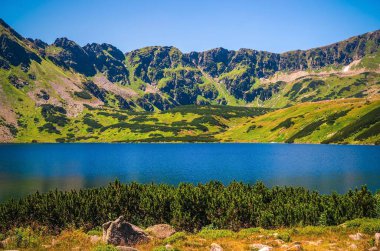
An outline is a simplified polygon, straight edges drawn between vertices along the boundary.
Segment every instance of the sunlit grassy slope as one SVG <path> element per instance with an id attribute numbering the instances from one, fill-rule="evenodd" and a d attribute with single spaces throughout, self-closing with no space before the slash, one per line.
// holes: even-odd
<path id="1" fill-rule="evenodd" d="M 155 142 L 214 142 L 218 141 L 231 142 L 256 142 L 351 143 L 378 144 L 380 139 L 379 128 L 380 100 L 353 99 L 346 99 L 305 103 L 281 109 L 216 106 L 184 106 L 163 112 L 134 112 L 117 110 L 109 108 L 96 109 L 88 107 L 74 118 L 69 118 L 65 114 L 55 110 L 54 106 L 46 106 L 35 108 L 26 106 L 20 112 L 25 122 L 18 130 L 16 137 L 16 142 Z"/>
<path id="2" fill-rule="evenodd" d="M 380 139 L 379 120 L 380 122 L 380 100 L 373 101 L 362 99 L 340 99 L 342 100 L 324 101 L 300 104 L 287 108 L 281 109 L 244 121 L 242 120 L 228 130 L 217 135 L 216 138 L 225 141 L 254 142 L 320 143 L 373 143 L 378 144 Z"/>

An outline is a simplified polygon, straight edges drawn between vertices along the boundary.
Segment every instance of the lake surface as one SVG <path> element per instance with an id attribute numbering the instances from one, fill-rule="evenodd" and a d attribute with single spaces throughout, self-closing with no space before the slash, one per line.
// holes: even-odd
<path id="1" fill-rule="evenodd" d="M 0 144 L 0 200 L 12 197 L 17 197 L 37 191 L 44 192 L 55 188 L 66 190 L 105 185 L 117 178 L 123 182 L 136 181 L 145 183 L 150 182 L 177 184 L 181 182 L 203 183 L 212 180 L 219 180 L 226 184 L 234 180 L 253 183 L 259 180 L 269 186 L 282 185 L 302 186 L 325 193 L 335 191 L 343 193 L 350 189 L 366 184 L 373 192 L 380 188 L 380 146 L 374 146 L 269 144 Z"/>

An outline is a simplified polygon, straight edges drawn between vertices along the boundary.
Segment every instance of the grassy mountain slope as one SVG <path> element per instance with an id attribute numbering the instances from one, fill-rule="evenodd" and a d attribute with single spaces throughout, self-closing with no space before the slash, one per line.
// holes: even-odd
<path id="1" fill-rule="evenodd" d="M 129 141 L 231 141 L 341 143 L 378 143 L 378 116 L 352 130 L 337 131 L 345 128 L 325 122 L 327 114 L 340 114 L 349 104 L 356 109 L 358 118 L 364 116 L 370 108 L 378 106 L 380 87 L 379 43 L 380 31 L 371 32 L 331 45 L 304 51 L 297 51 L 280 54 L 244 49 L 234 51 L 218 48 L 203 52 L 184 53 L 173 47 L 147 47 L 123 54 L 120 50 L 109 44 L 89 44 L 83 47 L 66 38 L 61 38 L 49 45 L 38 39 L 25 39 L 0 19 L 0 140 L 4 142 L 16 142 Z M 292 127 L 273 130 L 271 126 L 282 122 L 276 118 L 288 118 L 300 116 L 291 120 Z M 348 125 L 353 119 L 353 111 L 341 116 L 339 125 Z M 262 128 L 243 133 L 249 127 L 266 119 L 272 120 Z M 313 132 L 302 133 L 304 125 L 314 122 Z M 324 107 L 325 115 L 312 110 L 320 106 Z"/>
<path id="2" fill-rule="evenodd" d="M 380 100 L 351 99 L 342 99 L 340 100 L 303 103 L 287 108 L 281 109 L 238 123 L 233 127 L 228 130 L 217 135 L 215 137 L 223 141 L 256 142 L 319 143 L 373 143 L 380 144 L 380 132 L 379 128 L 380 114 Z"/>

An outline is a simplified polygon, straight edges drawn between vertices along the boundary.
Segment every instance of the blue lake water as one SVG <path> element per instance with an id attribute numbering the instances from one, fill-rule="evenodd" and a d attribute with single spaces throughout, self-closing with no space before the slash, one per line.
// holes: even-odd
<path id="1" fill-rule="evenodd" d="M 324 145 L 270 144 L 0 144 L 0 200 L 12 197 L 17 197 L 37 191 L 44 192 L 55 188 L 66 190 L 105 185 L 117 178 L 123 182 L 135 181 L 144 183 L 151 182 L 177 184 L 181 182 L 203 183 L 212 180 L 219 180 L 227 184 L 234 180 L 252 183 L 261 180 L 268 186 L 283 185 L 302 186 L 325 193 L 335 191 L 343 193 L 352 188 L 358 187 L 365 184 L 373 191 L 380 189 L 380 146 Z"/>

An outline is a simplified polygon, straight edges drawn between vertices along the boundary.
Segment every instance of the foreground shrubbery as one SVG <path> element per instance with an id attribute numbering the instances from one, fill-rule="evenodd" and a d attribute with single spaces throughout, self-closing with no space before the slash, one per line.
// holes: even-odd
<path id="1" fill-rule="evenodd" d="M 336 225 L 352 219 L 366 217 L 377 217 L 379 213 L 379 206 L 380 200 L 378 195 L 374 195 L 365 187 L 342 195 L 335 193 L 328 195 L 323 195 L 303 188 L 287 187 L 266 188 L 262 183 L 251 185 L 234 182 L 225 187 L 222 183 L 216 182 L 196 185 L 190 184 L 181 184 L 176 187 L 163 184 L 122 184 L 117 181 L 106 187 L 67 192 L 55 191 L 44 194 L 37 193 L 16 201 L 12 200 L 0 204 L 0 231 L 4 232 L 15 227 L 38 225 L 46 226 L 51 230 L 59 230 L 70 227 L 89 229 L 99 226 L 103 223 L 120 215 L 124 215 L 130 222 L 142 226 L 152 225 L 158 223 L 168 223 L 174 225 L 178 230 L 194 231 L 206 226 L 211 228 L 238 229 L 258 226 L 267 228 L 289 226 L 312 225 Z"/>

